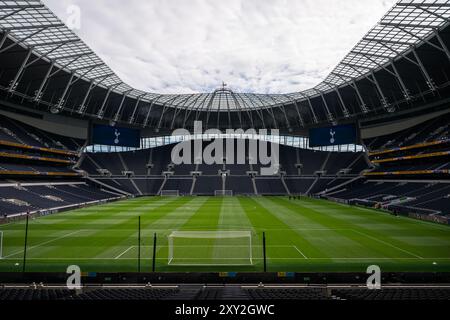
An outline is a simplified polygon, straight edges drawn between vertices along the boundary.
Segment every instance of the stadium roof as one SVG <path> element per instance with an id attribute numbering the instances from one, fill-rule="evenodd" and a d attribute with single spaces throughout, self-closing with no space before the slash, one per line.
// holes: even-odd
<path id="1" fill-rule="evenodd" d="M 428 112 L 432 109 L 448 108 L 450 100 L 450 0 L 400 0 L 363 38 L 323 81 L 315 87 L 306 91 L 282 94 L 235 93 L 225 85 L 209 93 L 179 94 L 164 94 L 145 92 L 133 88 L 124 82 L 74 33 L 40 1 L 0 1 L 0 99 L 3 107 L 24 108 L 64 114 L 70 117 L 134 126 L 148 129 L 143 133 L 147 136 L 168 134 L 177 128 L 192 129 L 196 121 L 202 121 L 205 128 L 279 129 L 282 134 L 305 135 L 304 129 L 313 126 L 359 121 L 404 113 Z"/>
<path id="2" fill-rule="evenodd" d="M 361 40 L 323 81 L 315 87 L 305 91 L 286 94 L 268 94 L 236 93 L 224 87 L 211 93 L 185 94 L 161 94 L 141 91 L 133 88 L 124 82 L 73 32 L 40 1 L 0 1 L 0 26 L 5 36 L 12 37 L 15 41 L 32 48 L 37 56 L 51 61 L 76 76 L 89 81 L 93 81 L 99 86 L 128 97 L 179 109 L 189 108 L 195 110 L 238 110 L 263 108 L 280 106 L 320 96 L 329 91 L 335 91 L 340 85 L 349 84 L 353 80 L 367 76 L 374 70 L 384 66 L 397 57 L 403 55 L 417 44 L 424 42 L 439 29 L 448 23 L 450 16 L 450 5 L 448 0 L 401 0 Z M 440 50 L 446 50 L 444 45 Z M 1 51 L 8 49 L 3 47 Z"/>

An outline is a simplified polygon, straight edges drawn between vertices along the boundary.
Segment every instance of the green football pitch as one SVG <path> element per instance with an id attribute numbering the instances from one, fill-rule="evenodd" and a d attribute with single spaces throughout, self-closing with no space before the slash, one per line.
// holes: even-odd
<path id="1" fill-rule="evenodd" d="M 126 200 L 33 219 L 29 223 L 26 272 L 65 272 L 68 265 L 79 265 L 83 272 L 137 272 L 139 250 L 142 272 L 151 272 L 153 259 L 153 236 L 157 236 L 155 256 L 156 272 L 204 272 L 235 271 L 256 272 L 263 271 L 263 231 L 266 236 L 267 271 L 280 272 L 365 272 L 368 266 L 374 264 L 379 265 L 383 271 L 423 272 L 450 271 L 450 227 L 401 217 L 395 217 L 380 211 L 344 205 L 322 200 L 305 198 L 294 200 L 283 197 L 147 197 Z M 3 234 L 3 256 L 0 260 L 0 272 L 21 272 L 23 267 L 25 223 L 21 222 L 0 226 L 0 230 Z M 175 238 L 173 243 L 169 243 L 169 234 L 187 232 L 194 237 Z M 248 237 L 222 237 L 223 234 L 248 234 Z M 141 222 L 141 242 L 138 242 L 138 216 Z"/>

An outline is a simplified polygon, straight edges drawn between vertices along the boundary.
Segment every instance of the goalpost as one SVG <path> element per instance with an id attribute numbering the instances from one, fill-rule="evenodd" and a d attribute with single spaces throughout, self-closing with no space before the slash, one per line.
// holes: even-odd
<path id="1" fill-rule="evenodd" d="M 4 258 L 3 257 L 3 233 L 4 232 L 0 231 L 0 259 Z"/>
<path id="2" fill-rule="evenodd" d="M 253 265 L 252 240 L 252 231 L 173 231 L 168 237 L 168 265 L 187 266 L 248 266 Z"/>
<path id="3" fill-rule="evenodd" d="M 179 190 L 161 190 L 161 192 L 160 196 L 171 196 L 178 197 L 179 195 Z"/>
<path id="4" fill-rule="evenodd" d="M 233 191 L 231 190 L 215 190 L 215 196 L 233 196 Z"/>

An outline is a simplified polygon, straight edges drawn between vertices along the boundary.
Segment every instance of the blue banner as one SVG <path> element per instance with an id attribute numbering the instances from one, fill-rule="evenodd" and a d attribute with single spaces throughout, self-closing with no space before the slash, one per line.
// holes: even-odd
<path id="1" fill-rule="evenodd" d="M 127 147 L 140 148 L 140 130 L 120 127 L 113 127 L 104 125 L 100 125 L 94 124 L 92 128 L 92 144 L 116 146 Z"/>
<path id="2" fill-rule="evenodd" d="M 330 127 L 318 128 L 314 128 L 309 130 L 309 146 L 312 147 L 331 146 L 335 145 L 356 144 L 357 142 L 357 130 L 354 124 L 344 125 Z"/>

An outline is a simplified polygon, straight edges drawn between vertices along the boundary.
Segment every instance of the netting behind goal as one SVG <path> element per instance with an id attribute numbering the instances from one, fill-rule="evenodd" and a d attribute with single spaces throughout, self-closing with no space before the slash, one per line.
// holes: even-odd
<path id="1" fill-rule="evenodd" d="M 215 196 L 233 196 L 233 191 L 231 190 L 215 190 Z"/>
<path id="2" fill-rule="evenodd" d="M 179 190 L 161 190 L 161 194 L 159 195 L 164 196 L 179 196 Z"/>
<path id="3" fill-rule="evenodd" d="M 228 265 L 232 266 L 245 265 L 253 265 L 252 240 L 252 233 L 249 231 L 174 231 L 168 237 L 168 265 L 198 266 L 215 266 Z"/>

